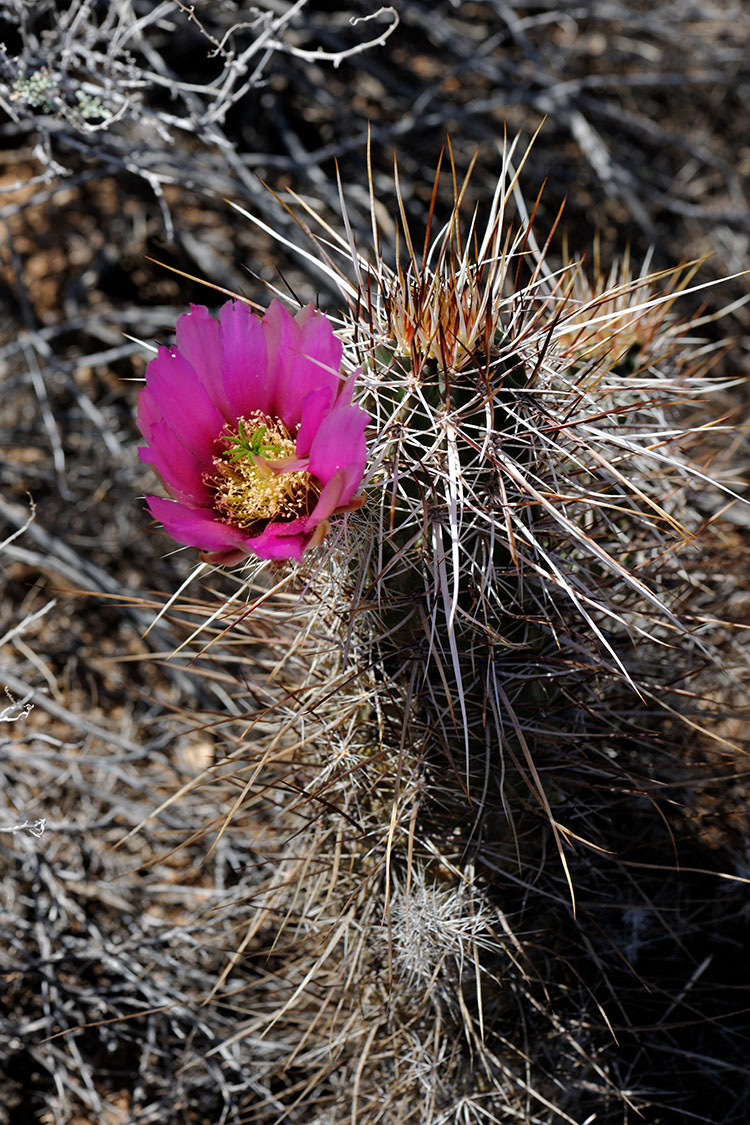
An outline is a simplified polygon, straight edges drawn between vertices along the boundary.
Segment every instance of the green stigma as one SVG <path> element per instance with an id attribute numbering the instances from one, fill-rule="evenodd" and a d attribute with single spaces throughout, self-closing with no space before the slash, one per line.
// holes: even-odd
<path id="1" fill-rule="evenodd" d="M 245 428 L 247 424 L 245 419 L 239 418 L 237 424 L 237 433 L 231 432 L 219 438 L 223 442 L 228 443 L 229 447 L 226 452 L 229 456 L 229 462 L 233 463 L 243 458 L 248 458 L 253 462 L 258 458 L 275 458 L 289 455 L 278 442 L 274 442 L 266 439 L 269 429 L 267 425 L 261 424 L 248 436 Z"/>

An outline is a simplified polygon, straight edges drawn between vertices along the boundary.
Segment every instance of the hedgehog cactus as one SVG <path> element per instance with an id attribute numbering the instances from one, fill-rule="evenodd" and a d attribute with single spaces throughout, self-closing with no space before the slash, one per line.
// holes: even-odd
<path id="1" fill-rule="evenodd" d="M 636 686 L 626 651 L 644 642 L 666 645 L 678 637 L 692 644 L 670 594 L 681 550 L 692 542 L 693 531 L 683 526 L 686 493 L 706 479 L 684 451 L 693 430 L 677 417 L 687 401 L 706 395 L 712 355 L 704 353 L 672 310 L 695 270 L 689 267 L 632 276 L 627 258 L 603 277 L 596 252 L 593 278 L 579 260 L 551 269 L 526 217 L 513 229 L 506 219 L 513 197 L 523 213 L 510 146 L 482 234 L 475 216 L 462 232 L 461 211 L 469 178 L 456 193 L 450 219 L 431 242 L 432 207 L 422 252 L 417 252 L 399 195 L 406 260 L 389 267 L 380 254 L 377 227 L 373 226 L 374 261 L 326 228 L 327 244 L 352 257 L 350 275 L 342 273 L 322 246 L 319 264 L 338 285 L 350 308 L 342 331 L 352 363 L 363 367 L 364 404 L 373 417 L 366 517 L 350 523 L 346 566 L 357 560 L 356 591 L 349 612 L 376 611 L 383 627 L 372 639 L 390 668 L 418 662 L 445 745 L 464 750 L 468 782 L 471 733 L 484 745 L 487 725 L 494 726 L 493 746 L 504 746 L 512 729 L 524 748 L 512 694 L 537 701 L 550 695 L 544 681 L 594 667 Z M 549 653 L 554 672 L 541 668 Z M 468 715 L 473 698 L 476 732 Z"/>
<path id="2" fill-rule="evenodd" d="M 254 735 L 232 754 L 244 789 L 233 814 L 269 800 L 278 873 L 258 888 L 263 918 L 252 925 L 240 948 L 282 948 L 281 929 L 295 935 L 296 948 L 243 1033 L 286 1044 L 266 1051 L 262 1074 L 287 1074 L 291 1059 L 308 1067 L 273 1104 L 300 1121 L 313 1121 L 305 1098 L 320 1098 L 320 1121 L 397 1121 L 408 1110 L 419 1122 L 495 1120 L 506 1111 L 523 1120 L 557 1115 L 554 1081 L 534 1078 L 506 1038 L 511 1010 L 545 1012 L 547 1033 L 587 1060 L 580 1079 L 614 1088 L 597 1053 L 537 985 L 528 949 L 508 923 L 508 910 L 537 901 L 530 925 L 537 929 L 563 901 L 559 876 L 574 900 L 573 850 L 608 850 L 600 824 L 587 838 L 570 791 L 631 785 L 634 767 L 617 742 L 626 728 L 641 739 L 659 705 L 672 706 L 653 679 L 661 658 L 676 665 L 708 647 L 679 612 L 688 578 L 680 560 L 696 535 L 686 499 L 708 480 L 687 449 L 702 427 L 685 420 L 685 404 L 705 393 L 712 356 L 675 315 L 675 302 L 691 282 L 691 269 L 632 275 L 626 259 L 606 277 L 577 260 L 551 266 L 523 206 L 511 144 L 481 233 L 476 214 L 462 227 L 467 176 L 446 224 L 432 237 L 437 176 L 427 231 L 418 249 L 397 189 L 404 257 L 386 265 L 373 218 L 373 254 L 358 252 L 345 217 L 346 236 L 325 227 L 313 260 L 338 286 L 348 308 L 339 327 L 346 375 L 361 367 L 359 402 L 370 418 L 363 506 L 334 520 L 323 545 L 311 522 L 298 542 L 306 553 L 270 591 L 261 563 L 193 634 L 220 659 L 223 630 L 232 624 L 235 652 L 246 623 L 233 606 L 252 598 L 253 621 L 278 658 L 267 687 L 247 713 Z M 360 498 L 355 472 L 326 516 Z M 350 462 L 356 461 L 362 411 L 345 401 L 352 420 Z M 534 900 L 550 838 L 559 858 Z M 312 1029 L 328 1061 L 318 1069 Z"/>

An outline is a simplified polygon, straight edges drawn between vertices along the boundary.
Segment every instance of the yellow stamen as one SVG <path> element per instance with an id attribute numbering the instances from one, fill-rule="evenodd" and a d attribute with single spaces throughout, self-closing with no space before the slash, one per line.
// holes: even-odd
<path id="1" fill-rule="evenodd" d="M 233 524 L 246 530 L 270 521 L 289 521 L 308 515 L 319 497 L 320 485 L 306 470 L 287 472 L 273 469 L 273 462 L 295 457 L 295 442 L 282 422 L 255 411 L 249 418 L 239 418 L 235 428 L 226 427 L 218 440 L 227 447 L 213 458 L 215 473 L 206 477 L 206 483 L 215 490 L 215 503 Z"/>

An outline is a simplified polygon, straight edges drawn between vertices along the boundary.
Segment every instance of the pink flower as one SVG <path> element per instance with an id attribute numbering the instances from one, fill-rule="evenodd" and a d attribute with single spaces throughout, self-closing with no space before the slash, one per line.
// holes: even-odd
<path id="1" fill-rule="evenodd" d="M 276 300 L 261 321 L 242 302 L 227 302 L 220 310 L 218 323 L 203 306 L 195 305 L 177 320 L 175 348 L 160 347 L 147 369 L 146 384 L 139 395 L 138 424 L 147 444 L 139 449 L 140 458 L 154 467 L 172 498 L 146 497 L 150 512 L 177 542 L 202 549 L 208 561 L 230 565 L 252 554 L 265 559 L 300 559 L 303 551 L 324 539 L 330 515 L 359 507 L 363 498 L 357 495 L 367 459 L 364 432 L 369 417 L 351 401 L 356 373 L 346 380 L 339 374 L 343 349 L 327 318 L 309 306 L 293 316 Z"/>

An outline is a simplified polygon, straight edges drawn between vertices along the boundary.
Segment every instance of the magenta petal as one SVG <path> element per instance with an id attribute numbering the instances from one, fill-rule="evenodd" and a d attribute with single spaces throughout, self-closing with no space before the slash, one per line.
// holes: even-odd
<path id="1" fill-rule="evenodd" d="M 166 422 L 160 421 L 152 426 L 150 439 L 151 447 L 140 447 L 138 451 L 141 462 L 152 465 L 159 474 L 168 490 L 177 499 L 200 506 L 211 505 L 211 492 L 204 482 L 205 464 L 183 445 L 178 436 Z"/>
<path id="2" fill-rule="evenodd" d="M 185 545 L 199 548 L 208 551 L 217 551 L 240 547 L 247 541 L 241 532 L 227 524 L 220 522 L 213 509 L 192 507 L 175 501 L 147 495 L 146 500 L 151 514 L 162 523 L 166 531 L 176 540 Z"/>
<path id="3" fill-rule="evenodd" d="M 279 523 L 270 523 L 259 536 L 247 540 L 248 546 L 261 559 L 285 560 L 292 558 L 300 562 L 302 554 L 312 537 L 314 531 L 305 531 L 305 525 L 309 524 L 309 520 L 298 519 L 287 524 Z"/>
<path id="4" fill-rule="evenodd" d="M 340 383 L 339 392 L 336 403 L 337 407 L 351 404 L 356 380 L 361 375 L 361 368 L 357 368 L 346 380 Z"/>
<path id="5" fill-rule="evenodd" d="M 294 319 L 300 331 L 313 319 L 317 317 L 322 317 L 324 314 L 319 313 L 315 308 L 314 304 L 311 302 L 306 305 L 301 307 L 295 315 L 294 313 Z"/>
<path id="6" fill-rule="evenodd" d="M 311 303 L 300 311 L 295 318 L 300 331 L 299 344 L 300 353 L 314 358 L 315 366 L 320 370 L 327 371 L 331 377 L 330 382 L 331 386 L 338 386 L 341 381 L 339 373 L 343 355 L 343 344 L 336 335 L 331 321 L 323 314 L 316 311 Z"/>
<path id="7" fill-rule="evenodd" d="M 273 393 L 273 372 L 269 363 L 263 322 L 253 315 L 244 303 L 236 301 L 226 303 L 220 310 L 220 317 L 223 358 L 223 382 L 231 418 L 247 417 L 255 411 L 269 413 L 270 400 Z"/>
<path id="8" fill-rule="evenodd" d="M 192 366 L 179 354 L 162 347 L 149 365 L 146 374 L 146 389 L 163 418 L 168 420 L 179 432 L 182 442 L 207 464 L 211 463 L 214 443 L 224 424 L 224 420 Z"/>
<path id="9" fill-rule="evenodd" d="M 290 351 L 289 360 L 288 382 L 284 406 L 288 416 L 282 418 L 290 429 L 296 426 L 304 416 L 304 401 L 313 392 L 322 387 L 330 389 L 332 399 L 340 385 L 339 371 L 343 352 L 343 345 L 334 334 L 332 326 L 323 315 L 313 315 L 313 310 L 303 310 L 301 317 L 303 321 L 296 344 Z"/>
<path id="10" fill-rule="evenodd" d="M 305 397 L 301 406 L 302 421 L 296 442 L 296 453 L 298 457 L 307 457 L 313 441 L 323 419 L 330 411 L 333 401 L 333 389 L 328 386 L 320 386 Z"/>
<path id="11" fill-rule="evenodd" d="M 191 312 L 178 317 L 176 328 L 176 348 L 193 367 L 199 379 L 205 386 L 211 399 L 227 421 L 233 420 L 229 411 L 222 374 L 223 364 L 221 333 L 220 325 L 209 313 L 205 306 L 191 304 Z"/>
<path id="12" fill-rule="evenodd" d="M 328 518 L 339 507 L 347 503 L 351 496 L 345 497 L 348 486 L 347 474 L 344 470 L 340 470 L 326 483 L 321 491 L 318 501 L 313 511 L 307 519 L 306 526 L 311 529 Z M 355 491 L 358 484 L 354 484 Z"/>
<path id="13" fill-rule="evenodd" d="M 149 443 L 155 425 L 163 420 L 162 413 L 158 408 L 147 386 L 143 386 L 139 392 L 136 422 L 145 440 Z"/>
<path id="14" fill-rule="evenodd" d="M 291 432 L 300 420 L 299 407 L 295 409 L 289 385 L 291 359 L 299 336 L 299 327 L 292 316 L 280 302 L 276 300 L 271 303 L 263 321 L 263 328 L 266 340 L 268 369 L 272 376 L 272 387 L 270 391 L 267 411 L 270 415 L 280 418 Z"/>
<path id="15" fill-rule="evenodd" d="M 289 458 L 278 458 L 274 459 L 269 457 L 266 460 L 267 467 L 277 474 L 290 473 L 301 471 L 307 471 L 309 463 L 307 458 L 287 457 Z"/>
<path id="16" fill-rule="evenodd" d="M 321 421 L 310 450 L 310 472 L 324 483 L 331 479 L 340 469 L 347 469 L 347 480 L 352 485 L 351 492 L 344 502 L 348 502 L 361 481 L 366 463 L 366 444 L 364 438 L 364 431 L 369 420 L 367 415 L 361 408 L 354 406 L 344 406 L 333 411 Z"/>

